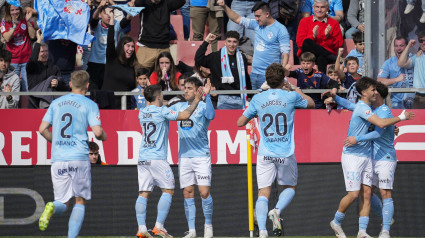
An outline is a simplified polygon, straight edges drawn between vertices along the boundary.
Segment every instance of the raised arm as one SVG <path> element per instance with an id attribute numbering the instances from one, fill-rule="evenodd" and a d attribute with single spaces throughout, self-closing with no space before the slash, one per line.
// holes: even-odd
<path id="1" fill-rule="evenodd" d="M 241 16 L 235 12 L 225 4 L 224 0 L 218 0 L 217 3 L 220 6 L 222 6 L 228 17 L 231 20 L 237 24 L 239 24 L 241 20 Z"/>
<path id="2" fill-rule="evenodd" d="M 301 95 L 302 98 L 306 100 L 307 100 L 307 109 L 313 109 L 315 108 L 315 104 L 313 99 L 309 96 L 303 93 L 301 89 L 298 87 L 296 87 L 294 91 Z"/>
<path id="3" fill-rule="evenodd" d="M 206 110 L 205 117 L 210 120 L 213 120 L 215 117 L 215 112 L 214 107 L 212 103 L 210 93 L 211 87 L 211 83 L 209 78 L 208 77 L 207 82 L 204 87 L 204 93 L 206 96 Z"/>
<path id="4" fill-rule="evenodd" d="M 335 69 L 337 73 L 338 76 L 343 83 L 345 80 L 345 74 L 341 68 L 340 65 L 341 67 L 340 61 L 343 54 L 344 49 L 343 48 L 339 48 L 338 53 L 338 54 L 335 64 Z"/>

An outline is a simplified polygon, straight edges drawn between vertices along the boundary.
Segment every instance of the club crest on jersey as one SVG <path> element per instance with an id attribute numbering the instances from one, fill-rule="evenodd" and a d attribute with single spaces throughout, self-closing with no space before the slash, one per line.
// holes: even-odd
<path id="1" fill-rule="evenodd" d="M 97 115 L 96 118 L 99 122 L 100 120 L 100 115 Z"/>
<path id="2" fill-rule="evenodd" d="M 364 112 L 366 113 L 364 114 L 368 115 L 372 112 L 369 110 L 368 110 Z"/>
<path id="3" fill-rule="evenodd" d="M 270 40 L 273 36 L 273 32 L 269 32 L 268 37 Z"/>
<path id="4" fill-rule="evenodd" d="M 177 113 L 175 111 L 171 110 L 170 109 L 170 113 L 171 115 L 175 115 Z"/>

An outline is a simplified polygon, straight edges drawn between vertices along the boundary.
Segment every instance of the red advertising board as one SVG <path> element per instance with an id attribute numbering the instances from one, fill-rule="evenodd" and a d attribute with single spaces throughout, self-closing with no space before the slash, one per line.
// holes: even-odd
<path id="1" fill-rule="evenodd" d="M 298 163 L 305 163 L 340 162 L 343 144 L 348 128 L 351 112 L 344 110 L 334 110 L 329 113 L 325 110 L 296 110 L 295 119 L 295 139 L 296 143 L 295 152 Z M 0 114 L 0 166 L 37 165 L 45 165 L 49 163 L 51 145 L 37 132 L 45 110 L 37 110 L 23 109 L 9 110 L 1 109 Z M 104 142 L 98 142 L 103 160 L 110 165 L 133 165 L 137 163 L 139 146 L 141 139 L 141 129 L 138 119 L 138 111 L 126 110 L 102 110 L 101 115 L 102 125 L 108 136 L 108 140 Z M 236 122 L 243 110 L 217 110 L 215 119 L 211 123 L 209 129 L 212 164 L 245 164 L 247 160 L 246 128 L 237 128 Z M 413 110 L 416 114 L 415 120 L 404 121 L 397 124 L 400 128 L 400 134 L 395 140 L 395 144 L 398 161 L 425 161 L 425 110 Z M 178 164 L 178 139 L 177 126 L 175 122 L 170 122 L 168 162 Z M 392 110 L 394 115 L 398 115 L 402 110 Z M 256 162 L 256 153 L 253 153 L 253 161 Z M 90 141 L 93 137 L 93 133 L 89 132 Z"/>

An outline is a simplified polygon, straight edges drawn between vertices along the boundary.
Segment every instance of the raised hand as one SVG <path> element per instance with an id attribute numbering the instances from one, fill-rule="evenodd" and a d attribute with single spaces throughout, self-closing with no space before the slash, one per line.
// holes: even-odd
<path id="1" fill-rule="evenodd" d="M 330 33 L 332 28 L 331 25 L 328 24 L 325 30 L 325 36 L 328 37 Z"/>
<path id="2" fill-rule="evenodd" d="M 316 38 L 318 34 L 318 31 L 319 27 L 317 24 L 313 29 L 313 37 Z"/>
<path id="3" fill-rule="evenodd" d="M 195 94 L 195 100 L 200 101 L 201 101 L 204 94 L 204 90 L 203 87 L 198 87 L 198 88 Z"/>
<path id="4" fill-rule="evenodd" d="M 208 77 L 205 85 L 204 88 L 204 94 L 209 94 L 211 90 L 212 86 L 211 85 L 210 79 Z"/>
<path id="5" fill-rule="evenodd" d="M 43 35 L 41 31 L 41 29 L 38 29 L 36 32 L 37 42 L 40 43 L 43 41 Z"/>
<path id="6" fill-rule="evenodd" d="M 205 39 L 206 42 L 210 43 L 214 40 L 215 40 L 217 36 L 215 34 L 211 33 L 209 33 Z"/>
<path id="7" fill-rule="evenodd" d="M 339 48 L 338 50 L 338 54 L 341 58 L 344 52 L 344 49 L 343 48 Z"/>

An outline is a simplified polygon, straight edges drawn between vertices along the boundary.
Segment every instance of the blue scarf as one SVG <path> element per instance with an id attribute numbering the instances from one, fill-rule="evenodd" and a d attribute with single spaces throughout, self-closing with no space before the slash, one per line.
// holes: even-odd
<path id="1" fill-rule="evenodd" d="M 237 66 L 240 84 L 240 90 L 246 90 L 246 84 L 245 71 L 243 59 L 241 52 L 237 48 L 236 51 L 236 56 Z M 228 56 L 227 48 L 226 46 L 221 49 L 221 68 L 222 76 L 225 77 L 233 77 L 230 66 Z M 241 94 L 242 102 L 243 103 L 242 107 L 244 110 L 246 102 L 247 94 Z"/>

